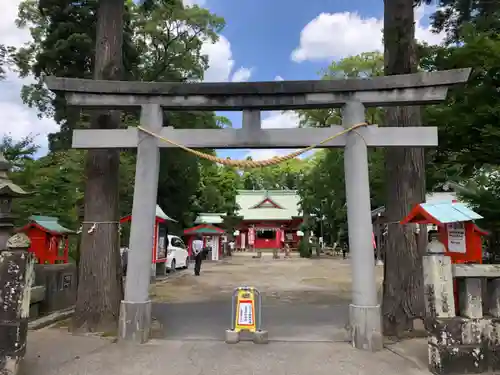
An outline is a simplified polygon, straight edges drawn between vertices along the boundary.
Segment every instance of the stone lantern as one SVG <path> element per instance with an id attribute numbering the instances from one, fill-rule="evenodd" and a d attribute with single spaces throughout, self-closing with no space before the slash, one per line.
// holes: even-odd
<path id="1" fill-rule="evenodd" d="M 9 179 L 8 174 L 10 167 L 10 163 L 5 158 L 2 152 L 0 152 L 0 250 L 6 249 L 8 240 L 12 233 L 14 226 L 14 219 L 15 217 L 12 213 L 12 199 L 29 195 L 29 194 L 20 187 L 15 184 Z"/>

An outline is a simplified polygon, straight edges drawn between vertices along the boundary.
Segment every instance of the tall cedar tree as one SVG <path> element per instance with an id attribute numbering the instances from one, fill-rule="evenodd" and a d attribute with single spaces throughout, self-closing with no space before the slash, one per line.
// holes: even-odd
<path id="1" fill-rule="evenodd" d="M 407 215 L 413 206 L 425 200 L 425 175 L 424 152 L 422 148 L 387 148 L 385 157 L 386 173 L 386 213 L 389 224 L 384 272 L 383 299 L 383 329 L 385 335 L 398 336 L 413 326 L 413 319 L 424 316 L 423 292 L 422 257 L 426 242 L 426 232 L 424 227 L 417 236 L 413 227 L 396 224 Z M 384 0 L 384 75 L 408 74 L 417 72 L 417 63 L 414 18 L 414 7 L 413 0 Z M 416 107 L 395 107 L 386 110 L 386 124 L 390 126 L 417 126 L 421 124 L 420 108 Z"/>
<path id="2" fill-rule="evenodd" d="M 73 330 L 98 331 L 114 331 L 117 327 L 120 303 L 123 297 L 123 287 L 120 261 L 118 224 L 119 218 L 119 175 L 120 155 L 118 150 L 93 149 L 87 152 L 86 161 L 86 175 L 84 221 L 80 249 L 81 249 L 79 271 L 78 295 L 73 323 Z M 122 53 L 124 18 L 124 0 L 108 0 L 99 2 L 97 14 L 97 30 L 94 72 L 93 79 L 120 80 L 122 73 Z M 91 129 L 115 129 L 119 127 L 121 115 L 119 111 L 97 111 L 92 114 Z M 95 230 L 89 233 L 93 223 L 97 223 Z"/>

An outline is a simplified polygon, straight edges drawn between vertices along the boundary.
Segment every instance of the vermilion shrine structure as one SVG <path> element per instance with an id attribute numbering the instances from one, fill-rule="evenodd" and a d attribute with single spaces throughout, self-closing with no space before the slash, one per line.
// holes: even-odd
<path id="1" fill-rule="evenodd" d="M 222 259 L 223 247 L 223 237 L 225 234 L 224 230 L 214 225 L 208 224 L 200 224 L 190 228 L 185 229 L 183 233 L 187 240 L 187 245 L 189 256 L 193 256 L 193 252 L 192 245 L 197 236 L 201 236 L 203 243 L 203 247 L 210 247 L 211 251 L 210 249 L 208 260 L 212 260 L 216 261 Z"/>
<path id="2" fill-rule="evenodd" d="M 177 222 L 177 221 L 168 216 L 157 204 L 155 210 L 155 218 L 153 232 L 154 239 L 153 240 L 152 252 L 151 275 L 153 277 L 157 275 L 164 275 L 167 270 L 166 264 L 167 258 L 167 235 L 168 233 L 167 222 Z M 132 215 L 128 215 L 120 219 L 120 224 L 128 223 L 132 221 Z"/>
<path id="3" fill-rule="evenodd" d="M 301 148 L 319 144 L 323 140 L 352 126 L 366 121 L 365 107 L 422 105 L 444 101 L 449 86 L 467 81 L 471 69 L 459 69 L 446 71 L 364 79 L 227 83 L 193 83 L 102 81 L 49 77 L 45 81 L 51 91 L 65 92 L 68 105 L 98 109 L 141 109 L 140 127 L 189 148 L 235 149 L 240 148 Z M 356 129 L 324 143 L 321 147 L 344 147 L 345 175 L 350 250 L 352 263 L 352 300 L 349 309 L 349 332 L 354 347 L 367 350 L 378 350 L 382 348 L 381 311 L 377 295 L 373 250 L 367 147 L 433 147 L 438 145 L 437 128 L 425 127 L 391 127 L 399 124 L 389 124 L 385 128 L 372 125 Z M 136 128 L 127 129 L 75 130 L 73 137 L 73 147 L 82 149 L 99 148 L 137 148 L 137 157 L 129 259 L 125 293 L 121 308 L 119 335 L 121 339 L 145 342 L 149 337 L 151 322 L 151 302 L 149 298 L 150 269 L 159 167 L 159 147 L 178 147 Z M 329 108 L 342 108 L 342 125 L 325 128 L 262 129 L 260 111 Z M 164 126 L 163 110 L 216 111 L 243 111 L 242 129 L 176 129 Z"/>
<path id="4" fill-rule="evenodd" d="M 300 213 L 300 199 L 297 192 L 292 190 L 239 190 L 236 198 L 236 202 L 239 208 L 236 214 L 241 220 L 238 226 L 239 235 L 236 238 L 236 248 L 248 249 L 258 251 L 265 249 L 278 249 L 282 247 L 282 243 L 287 242 L 292 248 L 298 246 L 299 238 L 296 233 L 303 221 L 303 217 Z"/>
<path id="5" fill-rule="evenodd" d="M 29 251 L 35 254 L 35 258 L 39 264 L 45 264 L 68 263 L 69 259 L 69 235 L 76 233 L 74 231 L 64 227 L 59 223 L 56 217 L 34 215 L 29 217 L 29 223 L 16 231 L 24 233 L 29 237 L 31 242 Z"/>

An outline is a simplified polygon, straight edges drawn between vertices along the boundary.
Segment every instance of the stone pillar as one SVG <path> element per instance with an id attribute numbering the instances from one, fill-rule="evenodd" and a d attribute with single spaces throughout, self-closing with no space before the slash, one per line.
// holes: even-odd
<path id="1" fill-rule="evenodd" d="M 424 296 L 427 319 L 440 318 L 450 318 L 455 317 L 455 303 L 453 289 L 453 280 L 451 260 L 449 256 L 438 254 L 433 255 L 428 255 L 423 257 L 424 291 Z"/>
<path id="2" fill-rule="evenodd" d="M 119 327 L 119 339 L 143 343 L 149 339 L 151 324 L 151 302 L 149 298 L 149 292 L 154 234 L 160 155 L 156 138 L 141 131 L 139 134 L 131 226 L 130 243 L 125 291 L 125 297 L 121 304 Z M 162 127 L 162 110 L 160 106 L 155 104 L 150 104 L 142 106 L 140 125 L 158 134 Z"/>
<path id="3" fill-rule="evenodd" d="M 352 343 L 355 348 L 373 351 L 381 350 L 383 346 L 383 337 L 381 331 L 381 311 L 377 296 L 377 287 L 375 275 L 374 249 L 372 243 L 372 227 L 367 146 L 363 138 L 355 132 L 349 132 L 346 136 L 346 143 L 344 155 L 349 244 L 349 248 L 352 265 L 352 302 L 349 307 L 349 332 Z M 363 104 L 359 102 L 347 102 L 344 107 L 342 113 L 343 126 L 347 128 L 355 124 L 365 122 L 365 110 Z"/>
<path id="4" fill-rule="evenodd" d="M 1 303 L 0 314 L 0 374 L 13 375 L 19 373 L 21 364 L 26 352 L 31 285 L 34 278 L 34 259 L 28 251 L 30 244 L 29 238 L 24 234 L 19 233 L 10 238 L 7 243 L 7 250 L 0 251 L 0 299 Z"/>
<path id="5" fill-rule="evenodd" d="M 29 194 L 11 181 L 8 177 L 8 173 L 10 165 L 0 152 L 0 374 L 5 375 L 17 374 L 26 351 L 26 345 L 28 321 L 30 306 L 30 298 L 31 286 L 34 276 L 34 260 L 29 252 L 30 240 L 25 234 L 20 233 L 11 237 L 14 216 L 11 211 L 13 198 L 21 197 Z"/>

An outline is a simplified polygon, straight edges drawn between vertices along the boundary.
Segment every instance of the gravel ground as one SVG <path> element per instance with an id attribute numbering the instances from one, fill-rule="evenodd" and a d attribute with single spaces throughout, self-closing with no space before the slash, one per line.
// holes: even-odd
<path id="1" fill-rule="evenodd" d="M 217 263 L 204 262 L 201 277 L 194 277 L 191 270 L 185 271 L 182 276 L 165 280 L 156 284 L 151 287 L 151 295 L 154 302 L 181 303 L 219 300 L 227 300 L 235 287 L 246 285 L 253 286 L 259 289 L 268 303 L 274 300 L 294 302 L 301 301 L 305 303 L 319 301 L 324 302 L 349 299 L 351 290 L 351 268 L 350 261 L 328 257 L 317 259 L 306 259 L 295 256 L 290 259 L 283 259 L 273 260 L 271 254 L 264 254 L 261 259 L 254 259 L 248 254 L 236 253 L 233 257 Z M 384 270 L 380 266 L 376 268 L 377 283 L 381 285 Z"/>

